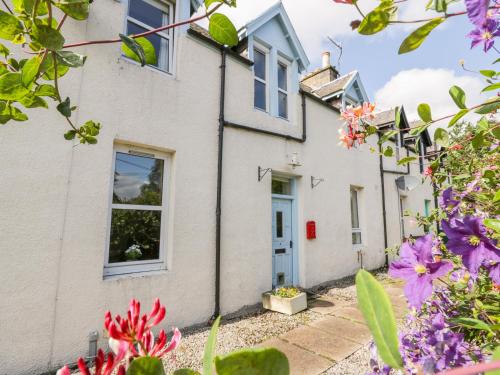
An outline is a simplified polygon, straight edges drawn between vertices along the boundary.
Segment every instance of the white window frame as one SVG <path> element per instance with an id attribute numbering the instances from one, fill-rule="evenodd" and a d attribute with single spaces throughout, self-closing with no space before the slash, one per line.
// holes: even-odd
<path id="1" fill-rule="evenodd" d="M 276 67 L 276 75 L 277 83 L 276 81 L 277 93 L 277 97 L 278 95 L 277 102 L 278 102 L 277 115 L 280 119 L 288 120 L 290 116 L 290 86 L 291 82 L 290 75 L 291 64 L 290 61 L 279 55 Z M 287 90 L 284 90 L 279 87 L 278 68 L 280 64 L 286 68 L 286 78 Z M 286 95 L 286 107 L 287 117 L 281 116 L 279 112 L 279 93 L 282 93 Z"/>
<path id="2" fill-rule="evenodd" d="M 265 80 L 255 75 L 255 69 L 254 72 L 254 80 L 263 83 L 265 86 L 266 100 L 265 109 L 260 108 L 255 106 L 255 97 L 256 93 L 254 88 L 254 108 L 261 111 L 269 112 L 269 89 L 270 67 L 269 69 L 270 63 L 270 50 L 260 44 L 254 43 L 253 52 L 253 56 L 255 60 L 255 51 L 257 51 L 264 55 L 265 59 L 265 75 L 266 79 Z"/>
<path id="3" fill-rule="evenodd" d="M 166 255 L 168 219 L 168 209 L 169 193 L 168 188 L 170 165 L 171 158 L 167 154 L 149 149 L 142 148 L 130 145 L 120 145 L 114 146 L 111 176 L 112 176 L 110 184 L 107 235 L 104 265 L 104 277 L 127 274 L 145 272 L 166 270 Z M 111 230 L 112 209 L 144 210 L 153 211 L 161 211 L 160 243 L 159 248 L 159 259 L 116 263 L 109 263 L 109 257 Z M 124 153 L 139 156 L 143 156 L 163 160 L 164 165 L 162 187 L 162 206 L 157 206 L 145 205 L 117 204 L 113 203 L 114 180 L 114 176 L 117 153 Z"/>
<path id="4" fill-rule="evenodd" d="M 349 197 L 351 210 L 351 241 L 353 248 L 357 249 L 363 245 L 364 238 L 363 233 L 361 226 L 361 220 L 360 199 L 360 194 L 361 189 L 351 186 L 350 189 L 350 193 Z M 358 223 L 358 227 L 356 228 L 352 226 L 352 216 L 353 212 L 352 211 L 351 199 L 352 192 L 356 192 L 356 203 Z M 352 234 L 355 234 L 353 233 L 358 233 L 360 234 L 361 242 L 357 244 L 352 243 Z"/>
<path id="5" fill-rule="evenodd" d="M 159 52 L 159 57 L 158 66 L 148 65 L 152 68 L 171 74 L 173 72 L 174 52 L 174 34 L 173 29 L 169 29 L 157 33 L 161 38 L 161 48 Z M 175 7 L 173 3 L 161 0 L 141 0 L 163 11 L 163 25 L 169 25 L 175 22 Z M 125 25 L 125 33 L 127 36 L 128 25 L 128 21 L 138 26 L 150 30 L 154 28 L 150 26 L 130 16 L 129 17 L 130 1 L 127 1 Z M 168 53 L 166 47 L 165 40 L 168 40 Z"/>

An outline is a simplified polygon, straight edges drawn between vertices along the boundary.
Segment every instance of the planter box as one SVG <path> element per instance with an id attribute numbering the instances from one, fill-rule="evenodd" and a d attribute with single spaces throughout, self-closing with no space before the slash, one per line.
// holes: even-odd
<path id="1" fill-rule="evenodd" d="M 292 315 L 304 310 L 307 308 L 307 295 L 303 292 L 295 297 L 291 298 L 285 298 L 274 295 L 270 292 L 267 292 L 262 295 L 262 299 L 263 307 L 266 309 L 278 312 L 289 315 Z"/>

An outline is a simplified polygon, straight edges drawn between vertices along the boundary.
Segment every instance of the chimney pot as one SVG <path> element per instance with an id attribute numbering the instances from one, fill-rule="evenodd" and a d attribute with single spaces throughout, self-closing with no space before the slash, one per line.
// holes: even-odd
<path id="1" fill-rule="evenodd" d="M 327 68 L 331 66 L 330 53 L 331 52 L 325 51 L 327 52 L 323 52 L 322 57 L 322 68 Z"/>

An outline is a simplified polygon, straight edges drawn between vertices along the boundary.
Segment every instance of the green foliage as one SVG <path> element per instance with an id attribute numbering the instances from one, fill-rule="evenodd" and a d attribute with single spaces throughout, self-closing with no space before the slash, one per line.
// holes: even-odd
<path id="1" fill-rule="evenodd" d="M 154 47 L 148 39 L 144 37 L 137 38 L 133 38 L 120 34 L 120 38 L 123 40 L 122 47 L 122 52 L 128 57 L 132 59 L 141 63 L 141 67 L 147 64 L 152 65 L 157 65 L 157 59 Z"/>
<path id="2" fill-rule="evenodd" d="M 12 41 L 16 36 L 24 31 L 23 25 L 19 19 L 13 15 L 6 12 L 0 10 L 0 38 Z"/>
<path id="3" fill-rule="evenodd" d="M 190 369 L 184 368 L 185 369 L 181 369 L 174 371 L 173 375 L 202 375 L 198 372 Z"/>
<path id="4" fill-rule="evenodd" d="M 283 353 L 276 349 L 272 348 L 261 348 L 259 349 L 247 349 L 234 352 L 224 356 L 218 356 L 215 360 L 215 364 L 218 375 L 231 375 L 235 374 L 246 375 L 288 375 L 290 371 L 288 359 Z"/>
<path id="5" fill-rule="evenodd" d="M 224 15 L 219 13 L 215 13 L 210 17 L 209 24 L 209 32 L 213 39 L 223 45 L 231 46 L 236 46 L 239 42 L 237 30 L 228 17 Z"/>
<path id="6" fill-rule="evenodd" d="M 218 330 L 220 323 L 221 317 L 219 316 L 214 322 L 210 331 L 209 336 L 205 345 L 204 355 L 203 360 L 203 375 L 212 375 L 213 371 L 215 351 L 216 347 L 216 339 Z"/>
<path id="7" fill-rule="evenodd" d="M 420 103 L 417 109 L 419 117 L 426 123 L 432 122 L 432 118 L 430 106 L 428 104 L 422 103 L 421 105 Z"/>
<path id="8" fill-rule="evenodd" d="M 435 132 L 434 133 L 434 140 L 436 144 L 443 147 L 447 147 L 449 144 L 450 139 L 449 134 L 445 129 L 441 128 L 437 128 Z"/>
<path id="9" fill-rule="evenodd" d="M 48 25 L 34 23 L 33 26 L 31 35 L 34 40 L 47 49 L 56 51 L 62 49 L 65 39 L 60 32 Z"/>
<path id="10" fill-rule="evenodd" d="M 56 53 L 59 63 L 63 65 L 71 68 L 75 68 L 82 67 L 84 64 L 86 60 L 86 56 L 75 53 L 71 51 L 59 51 Z"/>
<path id="11" fill-rule="evenodd" d="M 467 108 L 465 102 L 466 96 L 464 91 L 458 86 L 452 86 L 449 91 L 450 95 L 455 103 L 459 108 L 463 110 Z"/>
<path id="12" fill-rule="evenodd" d="M 0 99 L 5 100 L 14 101 L 19 99 L 26 95 L 30 91 L 25 88 L 22 81 L 22 77 L 21 73 L 6 73 L 0 76 Z"/>
<path id="13" fill-rule="evenodd" d="M 278 288 L 273 291 L 273 295 L 275 295 L 284 298 L 293 298 L 299 295 L 301 292 L 300 290 L 294 287 L 280 287 L 282 288 Z"/>
<path id="14" fill-rule="evenodd" d="M 454 126 L 458 121 L 468 113 L 469 113 L 469 110 L 465 109 L 461 109 L 457 114 L 456 113 L 450 121 L 448 125 L 450 127 Z"/>
<path id="15" fill-rule="evenodd" d="M 445 20 L 442 18 L 435 18 L 424 25 L 420 27 L 410 34 L 402 43 L 399 49 L 399 54 L 402 54 L 410 52 L 420 47 L 420 46 L 431 32 L 440 24 Z"/>
<path id="16" fill-rule="evenodd" d="M 142 357 L 133 360 L 130 365 L 127 371 L 127 375 L 165 375 L 164 368 L 161 359 L 150 357 Z"/>
<path id="17" fill-rule="evenodd" d="M 360 270 L 356 276 L 356 285 L 358 304 L 374 338 L 379 354 L 384 362 L 393 368 L 398 369 L 402 368 L 402 359 L 399 350 L 398 338 L 395 318 L 390 300 L 387 294 L 382 286 L 371 274 L 364 270 Z"/>
<path id="18" fill-rule="evenodd" d="M 76 20 L 87 20 L 89 13 L 89 0 L 64 0 L 60 1 L 55 1 L 52 3 L 66 14 Z"/>
<path id="19" fill-rule="evenodd" d="M 492 356 L 492 361 L 500 361 L 500 346 L 498 346 L 494 352 Z M 486 372 L 486 375 L 500 375 L 500 369 L 496 369 L 496 370 Z"/>
<path id="20" fill-rule="evenodd" d="M 409 156 L 411 157 L 406 157 L 401 159 L 396 163 L 399 165 L 405 165 L 413 161 L 417 160 L 417 157 Z"/>
<path id="21" fill-rule="evenodd" d="M 368 13 L 361 23 L 358 28 L 358 33 L 365 35 L 371 35 L 379 32 L 386 28 L 389 23 L 390 18 L 390 14 L 385 11 L 377 9 L 369 13 Z"/>
<path id="22" fill-rule="evenodd" d="M 34 80 L 38 74 L 39 69 L 41 64 L 41 59 L 37 56 L 36 56 L 26 62 L 23 67 L 21 73 L 21 80 L 23 85 L 28 88 Z"/>

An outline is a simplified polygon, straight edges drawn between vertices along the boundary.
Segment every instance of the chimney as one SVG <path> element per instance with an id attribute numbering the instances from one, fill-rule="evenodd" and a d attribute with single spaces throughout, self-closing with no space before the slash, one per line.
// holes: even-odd
<path id="1" fill-rule="evenodd" d="M 331 64 L 331 54 L 328 50 L 322 53 L 322 64 L 321 68 L 314 71 L 306 75 L 301 82 L 303 84 L 309 87 L 314 90 L 337 79 L 339 76 L 339 74 L 335 68 Z"/>
<path id="2" fill-rule="evenodd" d="M 327 68 L 331 66 L 331 59 L 330 61 L 331 56 L 329 51 L 327 51 L 322 53 L 322 67 L 323 69 Z"/>

